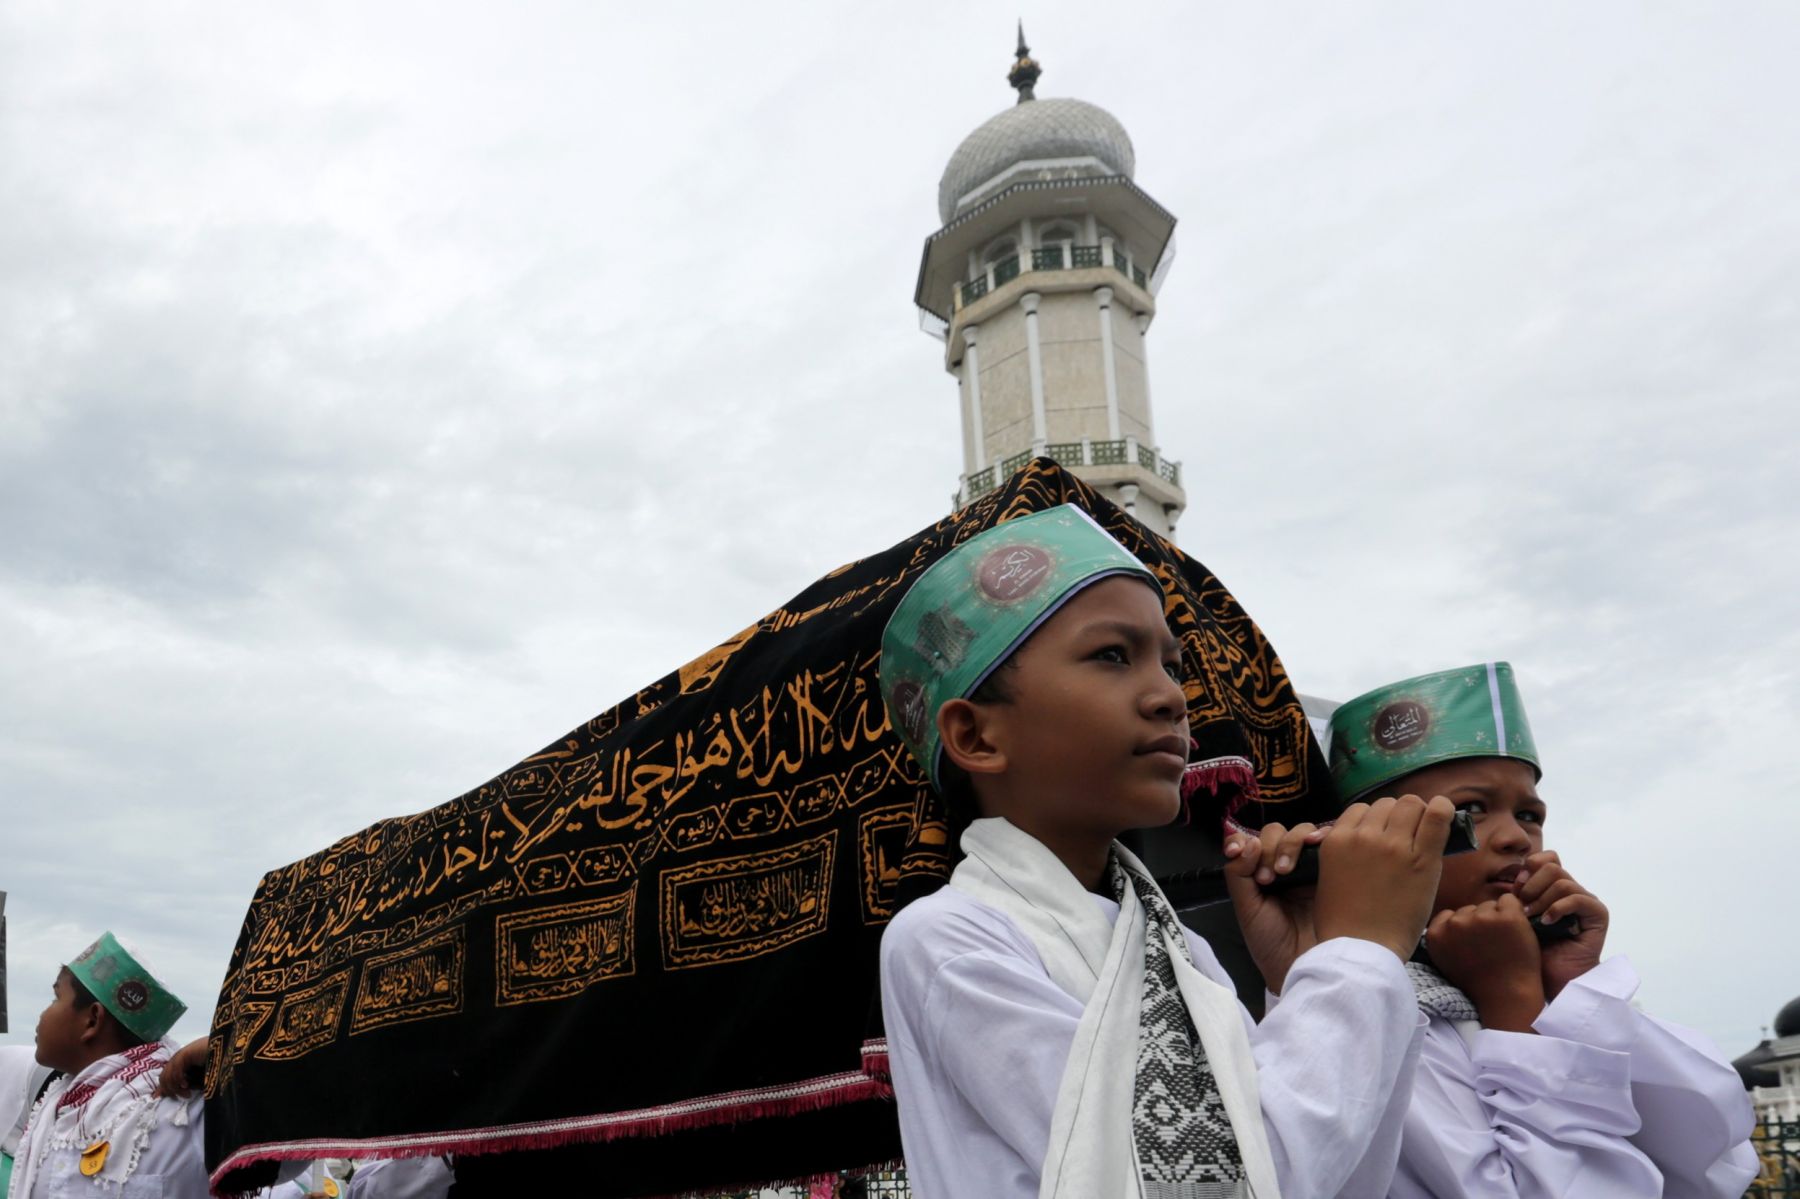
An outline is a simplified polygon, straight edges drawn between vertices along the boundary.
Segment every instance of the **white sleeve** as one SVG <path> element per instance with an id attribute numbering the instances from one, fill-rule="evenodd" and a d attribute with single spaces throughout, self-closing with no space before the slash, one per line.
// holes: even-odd
<path id="1" fill-rule="evenodd" d="M 1301 955 L 1290 969 L 1280 1000 L 1250 1032 L 1265 1123 L 1284 1199 L 1314 1199 L 1385 1194 L 1396 1165 L 1412 1073 L 1410 1065 L 1419 1050 L 1421 1024 L 1416 1002 L 1402 964 L 1391 951 L 1367 941 L 1335 937 Z M 1209 973 L 1224 974 L 1208 950 Z"/>
<path id="2" fill-rule="evenodd" d="M 441 1157 L 429 1156 L 412 1158 L 377 1160 L 358 1167 L 352 1174 L 347 1189 L 347 1199 L 442 1199 L 447 1194 L 454 1177 L 448 1163 Z"/>
<path id="3" fill-rule="evenodd" d="M 1586 1196 L 1659 1196 L 1664 1192 L 1660 1172 L 1629 1139 L 1640 1127 L 1631 1092 L 1630 1024 L 1622 1021 L 1597 1021 L 1558 998 L 1536 1020 L 1537 1035 L 1480 1029 L 1465 1039 L 1451 1023 L 1433 1017 L 1428 1027 L 1403 1139 L 1400 1175 L 1393 1192 L 1396 1197 L 1458 1195 L 1476 1199 L 1579 1199 Z"/>
<path id="4" fill-rule="evenodd" d="M 1064 1066 L 1084 1007 L 1050 980 L 1031 947 L 1007 920 L 952 895 L 941 900 L 934 896 L 902 910 L 884 934 L 881 946 L 882 1009 L 903 1144 L 913 1193 L 923 1199 L 956 1196 L 1036 1196 Z"/>
<path id="5" fill-rule="evenodd" d="M 1628 1030 L 1631 1096 L 1642 1125 L 1629 1139 L 1659 1168 L 1668 1195 L 1739 1199 L 1759 1167 L 1749 1140 L 1754 1124 L 1753 1110 L 1738 1074 L 1702 1035 L 1645 1015 L 1629 1004 L 1640 983 L 1627 958 L 1613 957 L 1568 984 L 1535 1025 L 1540 1032 L 1579 1041 L 1587 1039 L 1587 1029 L 1616 1027 Z"/>
<path id="6" fill-rule="evenodd" d="M 209 1199 L 209 1181 L 204 1159 L 204 1102 L 201 1096 L 195 1094 L 185 1099 L 165 1098 L 152 1100 L 148 1115 L 150 1129 L 131 1175 L 148 1190 L 154 1185 L 159 1193 L 171 1199 Z"/>
<path id="7" fill-rule="evenodd" d="M 968 952 L 943 963 L 928 987 L 918 1028 L 923 1056 L 940 1073 L 940 1077 L 1021 1160 L 1040 1168 L 1048 1148 L 1050 1127 L 1064 1067 L 1084 1009 L 1031 963 L 1000 953 Z M 903 1134 L 907 1133 L 907 1104 L 901 1100 Z M 896 1090 L 904 1096 L 905 1084 L 896 1076 Z"/>

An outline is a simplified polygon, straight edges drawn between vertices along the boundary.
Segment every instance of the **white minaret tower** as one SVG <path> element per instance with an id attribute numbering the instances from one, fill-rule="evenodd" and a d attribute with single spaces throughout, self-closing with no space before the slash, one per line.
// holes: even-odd
<path id="1" fill-rule="evenodd" d="M 1174 218 L 1131 181 L 1136 159 L 1127 132 L 1110 113 L 1080 100 L 1035 98 L 1034 85 L 1042 70 L 1030 57 L 1021 26 L 1015 63 L 1009 76 L 1019 101 L 973 131 L 952 155 L 939 184 L 940 229 L 927 239 L 914 300 L 944 344 L 946 369 L 959 381 L 965 462 L 955 501 L 959 507 L 996 486 L 1033 455 L 1046 455 L 1065 465 L 1160 534 L 1171 536 L 1185 504 L 1180 465 L 1163 457 L 1154 434 L 1147 368 L 1146 332 L 1156 312 L 1155 292 L 1170 257 Z"/>

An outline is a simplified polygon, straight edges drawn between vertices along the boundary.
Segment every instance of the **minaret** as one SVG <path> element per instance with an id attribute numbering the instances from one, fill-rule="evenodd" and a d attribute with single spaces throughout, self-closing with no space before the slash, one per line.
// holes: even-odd
<path id="1" fill-rule="evenodd" d="M 1018 102 L 974 130 L 953 154 L 939 184 L 940 229 L 926 241 L 914 300 L 945 344 L 945 365 L 960 387 L 965 462 L 955 501 L 959 507 L 996 486 L 1033 455 L 1047 455 L 1072 469 L 1159 534 L 1171 535 L 1185 504 L 1180 465 L 1163 457 L 1154 433 L 1145 342 L 1176 219 L 1133 183 L 1134 150 L 1124 127 L 1106 111 L 1084 101 L 1034 96 L 1042 68 L 1029 54 L 1021 25 L 1010 81 Z"/>

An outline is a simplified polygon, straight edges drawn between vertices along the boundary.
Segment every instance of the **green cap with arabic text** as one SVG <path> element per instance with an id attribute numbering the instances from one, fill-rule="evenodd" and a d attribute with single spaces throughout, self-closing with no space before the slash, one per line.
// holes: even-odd
<path id="1" fill-rule="evenodd" d="M 1372 690 L 1340 705 L 1331 715 L 1327 759 L 1340 796 L 1346 803 L 1369 798 L 1372 792 L 1414 771 L 1446 761 L 1474 757 L 1506 757 L 1524 761 L 1541 777 L 1539 757 L 1511 665 L 1505 662 L 1492 662 L 1418 676 Z"/>
<path id="2" fill-rule="evenodd" d="M 187 1010 L 186 1005 L 144 967 L 136 956 L 122 946 L 109 930 L 67 964 L 66 968 L 125 1028 L 146 1042 L 160 1039 Z"/>
<path id="3" fill-rule="evenodd" d="M 923 573 L 900 601 L 883 633 L 879 677 L 890 721 L 936 787 L 942 751 L 935 716 L 945 701 L 969 696 L 1043 623 L 1086 586 L 1111 575 L 1137 576 L 1162 593 L 1154 574 L 1080 508 L 1064 504 L 994 526 L 951 550 Z"/>

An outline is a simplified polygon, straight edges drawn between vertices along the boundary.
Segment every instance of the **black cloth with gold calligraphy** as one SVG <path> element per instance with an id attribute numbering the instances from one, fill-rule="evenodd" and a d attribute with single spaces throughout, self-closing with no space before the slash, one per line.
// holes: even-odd
<path id="1" fill-rule="evenodd" d="M 216 1007 L 209 1048 L 206 1149 L 216 1188 L 238 1190 L 271 1178 L 275 1159 L 455 1153 L 465 1181 L 490 1171 L 509 1194 L 537 1179 L 580 1177 L 593 1194 L 639 1195 L 815 1175 L 895 1158 L 899 1148 L 876 999 L 877 939 L 898 904 L 941 885 L 950 865 L 942 807 L 886 722 L 876 678 L 881 629 L 912 580 L 952 546 L 1001 521 L 1068 501 L 1082 505 L 1158 574 L 1184 651 L 1191 723 L 1201 759 L 1238 754 L 1254 762 L 1263 803 L 1283 805 L 1288 819 L 1320 818 L 1335 806 L 1322 759 L 1273 648 L 1215 577 L 1048 460 L 1036 460 L 991 494 L 891 548 L 837 570 L 741 633 L 461 797 L 414 816 L 384 820 L 262 880 L 252 901 Z"/>

